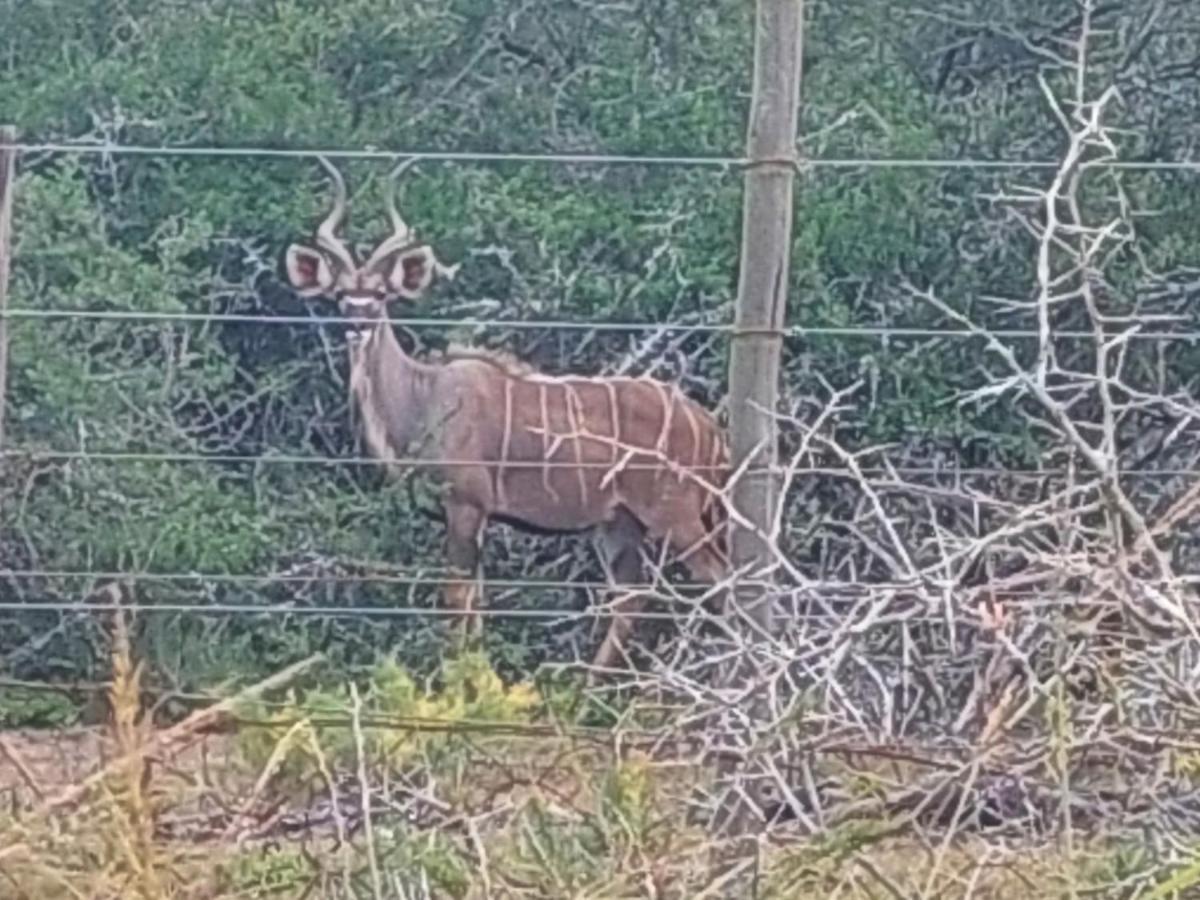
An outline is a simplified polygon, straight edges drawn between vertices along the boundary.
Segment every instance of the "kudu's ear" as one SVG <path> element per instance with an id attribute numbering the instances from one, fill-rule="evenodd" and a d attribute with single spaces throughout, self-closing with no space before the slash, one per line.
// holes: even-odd
<path id="1" fill-rule="evenodd" d="M 401 250 L 387 256 L 380 263 L 380 270 L 390 291 L 402 298 L 412 300 L 417 299 L 428 287 L 432 280 L 437 263 L 431 248 L 427 245 L 419 245 Z"/>
<path id="2" fill-rule="evenodd" d="M 333 273 L 323 254 L 310 248 L 293 243 L 287 249 L 285 262 L 288 279 L 295 290 L 302 296 L 311 297 L 329 293 L 334 284 Z"/>

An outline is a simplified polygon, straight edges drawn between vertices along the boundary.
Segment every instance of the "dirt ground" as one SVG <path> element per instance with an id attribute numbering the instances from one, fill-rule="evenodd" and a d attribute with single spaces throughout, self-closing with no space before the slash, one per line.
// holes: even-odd
<path id="1" fill-rule="evenodd" d="M 77 727 L 51 730 L 12 730 L 0 732 L 0 808 L 11 810 L 32 807 L 76 785 L 111 761 L 116 756 L 109 732 L 102 727 Z M 199 773 L 211 768 L 215 762 L 226 763 L 233 754 L 232 740 L 228 735 L 205 735 L 179 749 L 159 751 L 151 760 L 161 774 L 173 774 L 193 782 Z"/>

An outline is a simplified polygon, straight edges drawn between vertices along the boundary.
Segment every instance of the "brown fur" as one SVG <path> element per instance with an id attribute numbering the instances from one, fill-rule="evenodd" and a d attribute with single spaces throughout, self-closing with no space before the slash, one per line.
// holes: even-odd
<path id="1" fill-rule="evenodd" d="M 492 363 L 508 375 L 521 376 L 538 374 L 536 369 L 513 355 L 504 351 L 487 348 L 478 348 L 451 342 L 445 351 L 435 355 L 433 359 L 448 362 L 459 360 L 479 360 Z"/>
<path id="2" fill-rule="evenodd" d="M 404 354 L 388 325 L 378 325 L 356 361 L 355 396 L 372 454 L 385 459 L 416 455 L 428 460 L 447 488 L 447 551 L 450 564 L 467 578 L 476 574 L 481 530 L 493 516 L 557 532 L 598 528 L 614 580 L 640 581 L 639 545 L 646 537 L 665 540 L 698 578 L 712 582 L 724 576 L 723 508 L 716 495 L 727 477 L 729 457 L 723 433 L 710 414 L 675 388 L 650 379 L 549 377 L 490 352 L 456 350 L 440 362 L 425 365 Z M 631 626 L 628 619 L 618 614 L 595 660 L 599 666 L 613 665 Z M 473 586 L 458 583 L 448 591 L 448 601 L 469 615 L 476 600 Z M 641 604 L 630 598 L 623 611 L 629 612 Z"/>

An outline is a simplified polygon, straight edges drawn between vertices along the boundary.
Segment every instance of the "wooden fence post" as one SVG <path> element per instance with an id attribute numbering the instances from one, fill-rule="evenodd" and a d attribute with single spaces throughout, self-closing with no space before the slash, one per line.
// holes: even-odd
<path id="1" fill-rule="evenodd" d="M 753 88 L 748 129 L 739 284 L 729 368 L 731 457 L 735 469 L 749 458 L 751 467 L 733 488 L 732 503 L 757 529 L 731 526 L 731 562 L 743 572 L 731 593 L 730 614 L 746 627 L 733 626 L 751 642 L 755 632 L 769 634 L 773 632 L 772 599 L 765 583 L 774 551 L 760 535 L 770 533 L 780 501 L 775 413 L 788 290 L 803 32 L 804 0 L 757 0 Z M 717 833 L 728 836 L 749 832 L 757 815 L 754 804 L 730 797 L 717 813 Z M 730 676 L 736 679 L 749 677 L 746 666 L 738 666 Z"/>
<path id="2" fill-rule="evenodd" d="M 11 229 L 13 194 L 15 190 L 15 166 L 18 150 L 10 146 L 16 143 L 16 129 L 11 126 L 0 126 L 0 450 L 4 447 L 7 382 L 7 356 L 8 340 L 6 311 L 12 247 Z"/>

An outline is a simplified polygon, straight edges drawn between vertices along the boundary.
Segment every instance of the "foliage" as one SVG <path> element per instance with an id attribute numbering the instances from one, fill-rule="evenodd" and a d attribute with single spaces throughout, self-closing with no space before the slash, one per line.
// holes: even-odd
<path id="1" fill-rule="evenodd" d="M 77 700 L 70 695 L 37 687 L 15 686 L 5 688 L 0 694 L 0 729 L 21 728 L 60 728 L 75 724 L 79 717 L 79 705 Z"/>
<path id="2" fill-rule="evenodd" d="M 1192 860 L 1186 863 L 1168 878 L 1156 886 L 1146 896 L 1151 900 L 1167 900 L 1167 898 L 1187 896 L 1188 891 L 1200 885 L 1200 856 L 1194 856 Z"/>
<path id="3" fill-rule="evenodd" d="M 27 139 L 247 147 L 370 147 L 732 156 L 741 153 L 750 66 L 750 14 L 746 3 L 643 0 L 627 4 L 386 0 L 168 3 L 46 0 L 6 4 L 0 115 Z M 384 608 L 435 605 L 435 588 L 344 579 L 365 573 L 435 575 L 440 540 L 437 505 L 416 479 L 383 489 L 371 467 L 296 463 L 293 458 L 355 455 L 337 329 L 277 322 L 123 319 L 14 318 L 10 331 L 8 444 L 23 451 L 165 453 L 212 458 L 176 462 L 12 457 L 0 473 L 0 562 L 22 570 L 197 573 L 197 579 L 138 580 L 135 599 L 142 604 Z M 1057 155 L 1063 137 L 1039 86 L 1073 14 L 1048 1 L 905 5 L 866 2 L 814 5 L 807 30 L 802 139 L 807 155 L 835 158 L 1007 159 L 1031 168 L 813 168 L 798 187 L 789 321 L 816 327 L 940 328 L 947 323 L 901 285 L 934 286 L 955 305 L 992 324 L 1027 328 L 987 298 L 1027 297 L 1034 279 L 1032 243 L 1000 196 L 1048 177 L 1031 163 Z M 421 164 L 404 179 L 402 206 L 460 273 L 414 315 L 491 318 L 490 326 L 410 329 L 404 340 L 428 350 L 456 339 L 505 348 L 552 372 L 616 369 L 678 377 L 685 389 L 712 404 L 722 395 L 725 341 L 694 334 L 669 351 L 663 335 L 596 332 L 584 338 L 505 326 L 520 318 L 701 323 L 728 321 L 736 282 L 739 186 L 734 170 L 515 163 Z M 309 229 L 329 197 L 323 173 L 310 160 L 34 153 L 23 158 L 16 205 L 16 256 L 10 304 L 19 312 L 96 311 L 279 317 L 329 313 L 284 288 L 278 263 L 284 247 Z M 806 333 L 786 340 L 785 407 L 798 410 L 829 385 L 865 382 L 842 440 L 852 446 L 890 445 L 915 463 L 1034 466 L 1046 450 L 1044 436 L 1025 426 L 1019 402 L 954 402 L 979 385 L 980 344 L 959 338 Z M 318 646 L 348 675 L 388 650 L 425 675 L 435 670 L 445 629 L 428 619 L 185 613 L 148 613 L 132 636 L 149 660 L 147 684 L 189 690 L 235 676 L 256 676 Z M 1196 4 L 1169 0 L 1161 16 L 1137 4 L 1104 4 L 1098 15 L 1094 82 L 1121 86 L 1128 159 L 1178 159 L 1196 140 L 1196 73 L 1186 63 Z M 1122 172 L 1117 177 L 1140 214 L 1138 253 L 1114 259 L 1109 276 L 1130 302 L 1148 295 L 1175 296 L 1184 327 L 1195 318 L 1193 270 L 1198 264 L 1197 181 L 1172 172 Z M 98 678 L 108 663 L 80 618 L 52 612 L 4 618 L 0 651 L 5 669 L 28 678 Z M 497 526 L 483 550 L 490 576 L 596 579 L 596 564 L 586 545 L 527 538 Z M 500 619 L 488 633 L 488 650 L 512 677 L 589 649 L 586 627 Z M 844 499 L 837 483 L 806 483 L 790 527 L 797 564 L 819 575 L 818 545 L 837 529 L 809 529 L 808 508 L 833 509 Z M 89 599 L 105 578 L 11 577 L 0 588 L 4 600 L 69 604 Z M 356 240 L 380 233 L 385 164 L 349 162 Z M 1162 362 L 1181 391 L 1197 385 L 1195 348 L 1178 342 L 1132 368 L 1151 380 Z M 503 608 L 579 608 L 584 592 L 522 590 L 491 598 Z"/>
<path id="4" fill-rule="evenodd" d="M 219 867 L 218 876 L 228 891 L 249 896 L 267 896 L 299 887 L 311 877 L 311 863 L 300 850 L 282 849 L 275 852 L 269 852 L 241 855 Z"/>
<path id="5" fill-rule="evenodd" d="M 423 686 L 391 658 L 378 664 L 361 691 L 362 705 L 357 715 L 349 686 L 332 691 L 316 688 L 275 707 L 250 706 L 243 712 L 246 718 L 263 724 L 242 734 L 243 747 L 250 762 L 260 767 L 272 765 L 293 775 L 312 773 L 315 747 L 335 762 L 353 763 L 357 755 L 355 726 L 361 729 L 366 757 L 375 765 L 398 770 L 417 759 L 435 766 L 463 744 L 465 738 L 476 731 L 531 722 L 542 701 L 537 691 L 528 681 L 505 686 L 484 655 L 473 651 L 445 661 L 436 684 Z M 296 734 L 312 735 L 312 742 L 296 738 Z M 294 729 L 298 722 L 305 726 L 299 733 Z M 281 742 L 287 742 L 281 755 Z"/>

